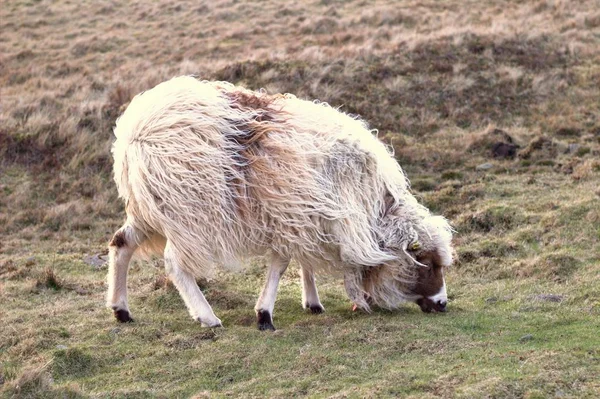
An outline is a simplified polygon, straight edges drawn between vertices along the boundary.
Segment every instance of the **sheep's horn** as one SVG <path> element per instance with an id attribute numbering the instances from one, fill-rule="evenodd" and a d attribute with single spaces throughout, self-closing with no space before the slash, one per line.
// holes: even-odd
<path id="1" fill-rule="evenodd" d="M 406 260 L 410 263 L 413 263 L 418 266 L 427 268 L 430 267 L 426 265 L 420 262 L 419 262 L 410 255 L 406 250 L 402 249 L 402 252 L 404 256 L 405 260 Z"/>

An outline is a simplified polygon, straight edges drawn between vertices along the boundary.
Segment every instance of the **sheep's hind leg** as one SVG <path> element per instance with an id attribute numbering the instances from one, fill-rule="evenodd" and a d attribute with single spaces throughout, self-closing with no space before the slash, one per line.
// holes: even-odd
<path id="1" fill-rule="evenodd" d="M 311 268 L 307 268 L 303 266 L 301 268 L 302 294 L 302 305 L 304 309 L 308 309 L 314 314 L 319 314 L 324 312 L 325 310 L 323 306 L 320 301 L 317 288 L 315 279 L 314 272 Z"/>
<path id="2" fill-rule="evenodd" d="M 133 322 L 128 306 L 127 293 L 127 278 L 129 263 L 134 253 L 144 238 L 141 233 L 128 223 L 127 223 L 117 231 L 112 238 L 109 244 L 109 270 L 107 278 L 108 288 L 106 302 L 107 307 L 112 309 L 117 320 L 121 322 Z"/>
<path id="3" fill-rule="evenodd" d="M 273 253 L 271 263 L 267 275 L 267 280 L 255 307 L 257 318 L 258 329 L 275 331 L 275 327 L 273 325 L 272 318 L 279 282 L 281 277 L 289 265 L 290 259 Z"/>
<path id="4" fill-rule="evenodd" d="M 203 327 L 218 327 L 222 326 L 221 321 L 214 313 L 210 305 L 207 301 L 199 288 L 193 275 L 189 273 L 181 268 L 181 263 L 173 251 L 171 244 L 167 242 L 164 253 L 165 267 L 168 275 L 179 292 L 187 307 L 192 318 L 199 321 Z"/>

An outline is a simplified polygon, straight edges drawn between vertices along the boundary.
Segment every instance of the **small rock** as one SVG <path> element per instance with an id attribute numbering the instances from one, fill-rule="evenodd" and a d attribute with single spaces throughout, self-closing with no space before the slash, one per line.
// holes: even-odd
<path id="1" fill-rule="evenodd" d="M 490 297 L 485 300 L 486 303 L 496 303 L 498 300 L 498 298 L 496 297 Z"/>
<path id="2" fill-rule="evenodd" d="M 533 340 L 533 338 L 534 338 L 532 334 L 527 334 L 523 336 L 518 340 L 521 342 L 527 342 Z"/>
<path id="3" fill-rule="evenodd" d="M 534 296 L 534 299 L 541 301 L 554 302 L 559 303 L 563 301 L 564 297 L 564 296 L 552 294 L 541 294 Z"/>
<path id="4" fill-rule="evenodd" d="M 509 158 L 511 159 L 515 157 L 519 146 L 511 143 L 497 142 L 492 147 L 492 153 L 493 157 L 498 158 L 504 159 Z"/>
<path id="5" fill-rule="evenodd" d="M 96 255 L 89 255 L 84 258 L 84 262 L 96 268 L 100 268 L 106 264 L 107 262 L 107 257 L 104 255 L 98 254 L 94 254 Z"/>
<path id="6" fill-rule="evenodd" d="M 118 334 L 121 330 L 120 328 L 113 328 L 109 333 L 114 335 Z"/>
<path id="7" fill-rule="evenodd" d="M 493 164 L 489 163 L 483 163 L 485 164 L 481 164 L 477 166 L 476 165 L 476 170 L 488 170 L 492 168 L 493 168 Z"/>
<path id="8" fill-rule="evenodd" d="M 61 350 L 66 350 L 68 347 L 64 345 L 56 345 L 56 349 Z"/>
<path id="9" fill-rule="evenodd" d="M 568 152 L 572 154 L 577 152 L 580 147 L 580 145 L 576 143 L 572 143 L 568 145 Z"/>
<path id="10" fill-rule="evenodd" d="M 500 129 L 492 127 L 488 127 L 484 132 L 478 135 L 475 138 L 467 148 L 468 152 L 473 153 L 479 153 L 486 156 L 492 156 L 495 158 L 514 158 L 519 147 L 508 133 Z"/>

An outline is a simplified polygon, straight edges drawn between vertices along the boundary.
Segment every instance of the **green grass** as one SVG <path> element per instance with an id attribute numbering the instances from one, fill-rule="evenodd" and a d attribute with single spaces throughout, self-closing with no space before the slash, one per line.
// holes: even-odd
<path id="1" fill-rule="evenodd" d="M 69 393 L 85 396 L 115 394 L 130 397 L 186 397 L 199 392 L 221 395 L 264 396 L 376 396 L 539 397 L 562 395 L 570 397 L 593 397 L 598 389 L 600 330 L 598 288 L 593 279 L 569 284 L 542 280 L 536 277 L 491 279 L 454 268 L 448 272 L 450 311 L 445 314 L 424 314 L 413 304 L 394 312 L 377 311 L 370 315 L 352 312 L 338 280 L 327 279 L 319 285 L 327 312 L 322 315 L 307 314 L 300 308 L 300 286 L 295 267 L 283 279 L 275 313 L 276 333 L 259 332 L 255 327 L 252 306 L 262 283 L 262 266 L 259 261 L 246 272 L 224 274 L 204 291 L 225 326 L 221 329 L 203 329 L 190 319 L 175 289 L 155 284 L 160 271 L 147 264 L 133 266 L 130 287 L 134 324 L 118 324 L 103 306 L 105 269 L 96 270 L 66 254 L 57 256 L 49 254 L 27 268 L 25 276 L 3 279 L 3 297 L 13 310 L 3 316 L 1 352 L 6 360 L 2 373 L 9 381 L 4 392 L 9 396 L 20 391 L 13 382 L 26 366 L 43 367 L 36 379 L 52 376 L 52 384 L 37 381 L 49 395 Z M 50 261 L 62 288 L 40 287 L 36 279 Z M 542 294 L 555 294 L 560 302 L 546 299 Z"/>
<path id="2" fill-rule="evenodd" d="M 600 398 L 600 115 L 597 108 L 600 95 L 600 15 L 593 2 L 515 1 L 458 2 L 386 1 L 259 2 L 218 0 L 202 5 L 186 0 L 148 4 L 81 1 L 77 2 L 20 1 L 0 6 L 0 396 L 8 398 L 167 397 L 231 397 Z M 221 273 L 214 282 L 200 284 L 225 328 L 204 329 L 190 319 L 176 290 L 165 278 L 160 259 L 132 264 L 129 291 L 134 323 L 118 324 L 104 305 L 106 266 L 92 266 L 84 261 L 90 255 L 105 255 L 108 240 L 123 221 L 124 211 L 112 181 L 110 149 L 114 121 L 135 94 L 180 73 L 323 100 L 364 118 L 393 149 L 418 198 L 435 213 L 446 215 L 457 230 L 454 242 L 458 259 L 447 274 L 449 310 L 446 314 L 422 314 L 416 305 L 407 304 L 396 312 L 353 313 L 340 280 L 320 275 L 318 283 L 326 314 L 312 316 L 301 309 L 298 270 L 293 265 L 282 280 L 274 316 L 276 333 L 257 331 L 253 308 L 267 271 L 259 258 L 238 273 Z M 503 158 L 492 152 L 498 142 L 516 144 L 516 154 Z"/>

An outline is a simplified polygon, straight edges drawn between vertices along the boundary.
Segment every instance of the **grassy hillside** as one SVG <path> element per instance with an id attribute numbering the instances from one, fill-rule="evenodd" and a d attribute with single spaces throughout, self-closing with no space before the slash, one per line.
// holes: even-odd
<path id="1" fill-rule="evenodd" d="M 245 1 L 166 1 L 147 2 L 14 0 L 0 3 L 0 392 L 3 397 L 291 397 L 494 397 L 600 397 L 600 103 L 600 12 L 594 1 L 365 1 L 313 0 L 309 2 Z M 411 304 L 396 312 L 352 313 L 340 281 L 322 275 L 318 284 L 327 313 L 315 316 L 301 311 L 298 269 L 292 266 L 282 281 L 275 312 L 275 334 L 256 331 L 253 308 L 265 275 L 264 260 L 258 259 L 243 272 L 225 274 L 202 288 L 226 328 L 209 330 L 192 323 L 177 293 L 165 278 L 161 260 L 133 264 L 129 286 L 134 323 L 120 326 L 104 306 L 106 265 L 102 261 L 109 238 L 125 217 L 110 175 L 112 126 L 133 95 L 179 74 L 195 74 L 204 79 L 219 79 L 270 92 L 291 92 L 303 98 L 317 98 L 366 119 L 393 148 L 420 199 L 435 212 L 448 216 L 456 230 L 457 261 L 447 274 L 450 302 L 447 314 L 423 314 Z"/>

